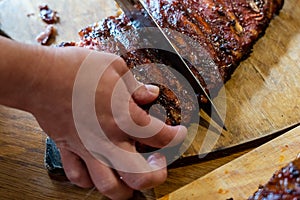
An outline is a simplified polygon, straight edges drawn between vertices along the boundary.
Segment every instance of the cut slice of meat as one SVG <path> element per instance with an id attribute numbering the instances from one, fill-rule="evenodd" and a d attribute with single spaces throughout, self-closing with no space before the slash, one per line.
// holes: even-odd
<path id="1" fill-rule="evenodd" d="M 255 192 L 253 196 L 249 197 L 248 200 L 296 200 L 300 199 L 300 158 L 297 158 L 297 159 L 291 162 L 287 165 L 275 173 L 268 183 L 262 186 L 259 186 L 259 189 Z"/>
<path id="2" fill-rule="evenodd" d="M 42 20 L 48 24 L 54 24 L 59 22 L 59 18 L 57 14 L 57 11 L 55 11 L 51 9 L 50 9 L 48 5 L 40 5 L 39 8 L 40 12 L 40 16 Z"/>

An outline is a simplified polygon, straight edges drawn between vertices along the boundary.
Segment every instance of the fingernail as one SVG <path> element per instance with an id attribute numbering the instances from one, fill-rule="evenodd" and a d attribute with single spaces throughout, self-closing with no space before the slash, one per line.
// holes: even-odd
<path id="1" fill-rule="evenodd" d="M 145 85 L 149 92 L 150 91 L 152 94 L 157 95 L 159 94 L 159 87 L 158 87 L 154 85 Z"/>
<path id="2" fill-rule="evenodd" d="M 155 154 L 150 155 L 147 160 L 149 164 L 152 168 L 156 170 L 161 169 L 166 167 L 166 160 L 164 156 L 158 153 L 153 153 Z"/>

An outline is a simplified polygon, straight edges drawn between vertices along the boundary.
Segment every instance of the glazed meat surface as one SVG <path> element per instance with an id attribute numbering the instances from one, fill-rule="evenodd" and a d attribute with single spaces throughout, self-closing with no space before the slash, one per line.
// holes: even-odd
<path id="1" fill-rule="evenodd" d="M 166 32 L 182 56 L 189 61 L 189 67 L 212 98 L 216 96 L 220 88 L 229 78 L 240 62 L 248 56 L 251 51 L 253 45 L 264 32 L 273 16 L 279 11 L 283 4 L 283 0 L 173 0 L 147 0 L 146 5 L 158 24 L 170 33 Z M 154 66 L 135 69 L 141 65 L 146 66 L 152 63 L 159 63 L 167 66 L 171 66 L 167 59 L 172 59 L 172 56 L 166 56 L 158 50 L 154 48 L 142 49 L 138 49 L 139 43 L 144 38 L 139 38 L 138 28 L 130 20 L 128 16 L 122 15 L 108 17 L 98 22 L 83 29 L 79 33 L 80 37 L 80 41 L 71 43 L 64 43 L 60 46 L 77 46 L 84 47 L 100 51 L 105 51 L 118 54 L 123 57 L 127 64 L 134 74 L 137 79 L 145 83 L 151 83 L 150 75 L 158 77 L 161 85 L 166 85 L 177 91 L 179 96 L 184 96 L 179 101 L 174 99 L 174 95 L 169 95 L 168 91 L 161 88 L 161 94 L 158 102 L 169 109 L 166 122 L 173 125 L 178 124 L 183 121 L 189 122 L 188 112 L 195 110 L 195 105 L 191 101 L 193 94 L 187 93 L 185 88 L 176 79 L 170 70 Z M 194 52 L 201 46 L 211 61 L 206 62 Z M 208 100 L 201 94 L 197 94 L 200 103 L 205 104 Z M 193 40 L 188 40 L 184 37 L 172 34 L 172 30 L 182 34 Z M 144 11 L 137 6 L 142 13 Z M 180 113 L 183 109 L 186 113 Z"/>
<path id="2" fill-rule="evenodd" d="M 300 199 L 300 158 L 299 158 L 291 162 L 273 175 L 273 176 L 266 185 L 262 186 L 260 186 L 258 190 L 255 192 L 253 196 L 248 199 L 249 200 L 296 200 Z"/>

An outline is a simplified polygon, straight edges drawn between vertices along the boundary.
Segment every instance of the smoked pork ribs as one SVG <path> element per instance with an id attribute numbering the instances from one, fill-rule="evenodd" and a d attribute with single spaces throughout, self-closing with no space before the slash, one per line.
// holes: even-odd
<path id="1" fill-rule="evenodd" d="M 277 171 L 269 181 L 269 182 L 264 185 L 259 186 L 259 189 L 247 200 L 296 200 L 300 199 L 300 159 L 298 156 L 298 158 L 291 162 L 287 165 L 281 169 Z"/>
<path id="2" fill-rule="evenodd" d="M 194 64 L 190 64 L 190 68 L 210 95 L 212 97 L 216 96 L 220 88 L 229 78 L 240 62 L 248 56 L 254 44 L 264 32 L 273 16 L 278 13 L 283 5 L 283 0 L 146 0 L 146 6 L 152 14 L 157 22 L 161 27 L 181 33 L 193 39 L 194 43 L 177 37 L 171 38 L 175 45 L 180 51 L 180 53 L 188 56 L 192 55 L 195 50 L 195 45 L 202 46 L 214 63 L 214 65 L 208 65 L 201 62 Z M 94 24 L 82 29 L 79 33 L 80 39 L 78 42 L 70 42 L 62 43 L 61 46 L 77 46 L 84 47 L 100 51 L 104 51 L 121 55 L 138 80 L 145 83 L 148 81 L 147 76 L 151 74 L 160 78 L 162 83 L 173 86 L 185 99 L 180 102 L 172 97 L 169 91 L 164 91 L 162 87 L 160 97 L 157 101 L 168 110 L 166 123 L 174 125 L 184 121 L 189 121 L 188 114 L 180 114 L 182 108 L 187 112 L 196 108 L 189 99 L 192 94 L 186 94 L 185 90 L 174 79 L 172 74 L 167 71 L 161 72 L 160 69 L 153 67 L 140 68 L 136 71 L 136 66 L 144 64 L 157 63 L 168 65 L 167 59 L 156 49 L 134 49 L 137 44 L 137 28 L 131 20 L 124 14 L 119 14 L 121 15 L 108 17 Z M 201 94 L 197 94 L 197 97 L 204 106 L 208 100 Z M 141 13 L 145 12 L 138 5 L 137 7 Z M 181 119 L 186 116 L 187 119 Z M 198 58 L 190 58 L 196 60 Z"/>

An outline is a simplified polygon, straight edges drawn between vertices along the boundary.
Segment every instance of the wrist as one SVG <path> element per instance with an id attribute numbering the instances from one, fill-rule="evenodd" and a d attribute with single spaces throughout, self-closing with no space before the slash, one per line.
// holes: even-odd
<path id="1" fill-rule="evenodd" d="M 1 83 L 0 92 L 0 104 L 19 109 L 26 110 L 30 101 L 32 97 L 31 94 L 32 88 L 35 82 L 39 75 L 41 68 L 40 66 L 43 60 L 49 60 L 50 52 L 48 52 L 47 48 L 40 46 L 24 44 L 10 40 L 0 37 L 0 43 L 4 51 L 0 51 L 0 85 Z"/>
<path id="2" fill-rule="evenodd" d="M 26 110 L 34 114 L 42 111 L 46 109 L 57 109 L 56 106 L 63 104 L 71 104 L 73 87 L 77 72 L 82 62 L 89 52 L 89 50 L 82 48 L 75 48 L 71 47 L 61 48 L 52 48 L 46 47 L 41 50 L 40 55 L 40 59 L 36 60 L 35 66 L 36 70 L 36 74 L 32 77 L 32 81 L 28 90 L 28 100 L 26 104 Z"/>

